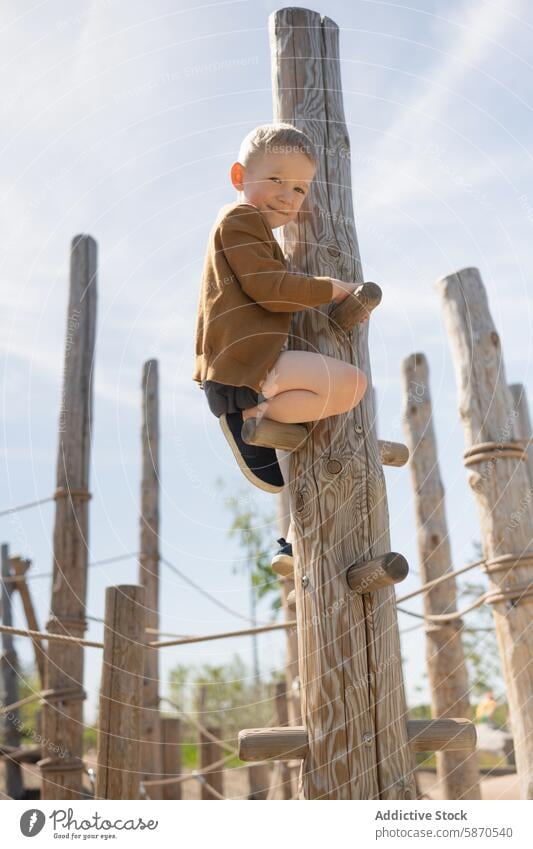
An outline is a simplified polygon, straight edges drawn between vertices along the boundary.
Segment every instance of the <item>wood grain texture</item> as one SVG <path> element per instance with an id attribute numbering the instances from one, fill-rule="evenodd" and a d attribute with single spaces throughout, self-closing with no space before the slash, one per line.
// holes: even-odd
<path id="1" fill-rule="evenodd" d="M 302 785 L 305 798 L 344 799 L 409 799 L 415 797 L 414 762 L 407 747 L 406 708 L 393 587 L 347 601 L 345 570 L 349 564 L 390 551 L 387 500 L 376 436 L 368 347 L 368 323 L 356 326 L 352 335 L 334 327 L 326 306 L 295 312 L 289 338 L 289 349 L 318 351 L 357 365 L 366 375 L 370 386 L 360 404 L 351 413 L 313 423 L 311 434 L 299 450 L 292 454 L 289 490 L 294 533 L 295 574 L 303 719 L 311 741 L 302 772 Z M 297 220 L 283 228 L 283 246 L 290 267 L 304 272 L 363 283 L 353 212 L 350 172 L 350 144 L 343 111 L 339 65 L 338 29 L 334 22 L 306 9 L 290 8 L 273 13 L 269 19 L 272 57 L 274 120 L 288 121 L 306 132 L 318 148 L 319 160 L 316 176 Z M 305 573 L 311 579 L 305 589 L 297 577 Z"/>
<path id="2" fill-rule="evenodd" d="M 513 408 L 516 419 L 516 431 L 521 439 L 529 439 L 532 435 L 531 423 L 527 396 L 525 388 L 523 384 L 520 383 L 516 384 L 511 384 L 509 388 L 513 401 Z M 530 483 L 533 487 L 533 443 L 527 447 L 527 464 Z"/>
<path id="3" fill-rule="evenodd" d="M 162 750 L 161 755 L 163 774 L 164 778 L 176 777 L 182 773 L 181 736 L 181 720 L 176 717 L 161 717 L 161 746 Z M 182 786 L 180 782 L 161 786 L 161 798 L 168 800 L 180 800 L 182 797 Z"/>
<path id="4" fill-rule="evenodd" d="M 421 583 L 424 584 L 452 571 L 450 543 L 446 517 L 444 491 L 440 475 L 436 441 L 433 423 L 428 364 L 425 355 L 417 353 L 406 358 L 402 364 L 404 434 L 411 454 L 410 467 L 416 518 Z M 454 623 L 426 630 L 426 653 L 433 717 L 438 718 L 461 716 L 471 718 L 468 677 L 461 637 L 461 629 Z M 477 754 L 445 751 L 437 754 L 437 773 L 446 799 L 481 799 Z M 423 597 L 425 615 L 449 613 L 457 610 L 457 590 L 455 578 L 451 578 L 426 592 Z"/>
<path id="5" fill-rule="evenodd" d="M 145 593 L 143 587 L 131 585 L 107 587 L 105 605 L 104 648 L 100 693 L 95 797 L 102 799 L 139 799 L 141 749 L 139 741 L 142 701 L 145 610 Z"/>
<path id="6" fill-rule="evenodd" d="M 292 424 L 282 423 L 269 419 L 259 419 L 251 417 L 244 422 L 241 432 L 243 440 L 249 444 L 269 447 L 285 451 L 299 450 L 313 429 L 311 424 Z M 378 448 L 380 460 L 383 465 L 400 467 L 406 464 L 409 458 L 408 448 L 404 444 L 388 441 L 378 440 Z M 332 460 L 329 465 L 334 467 L 338 461 Z"/>
<path id="7" fill-rule="evenodd" d="M 53 571 L 51 617 L 46 626 L 50 633 L 83 637 L 87 627 L 85 620 L 89 542 L 89 502 L 84 492 L 88 490 L 93 416 L 93 383 L 95 348 L 97 289 L 97 246 L 95 240 L 86 234 L 73 237 L 71 248 L 69 304 L 67 314 L 62 396 L 59 415 L 59 432 L 56 481 L 58 490 L 65 495 L 56 499 L 53 539 Z M 83 708 L 83 698 L 75 696 L 74 690 L 82 691 L 84 664 L 83 646 L 49 641 L 47 655 L 45 689 L 73 688 L 73 695 L 58 703 L 50 699 L 43 705 L 43 737 L 50 742 L 41 770 L 43 799 L 65 800 L 82 798 Z"/>
<path id="8" fill-rule="evenodd" d="M 360 594 L 374 592 L 380 588 L 401 582 L 407 577 L 409 569 L 406 559 L 400 554 L 391 552 L 366 562 L 352 565 L 348 568 L 346 575 L 347 584 L 352 591 Z"/>
<path id="9" fill-rule="evenodd" d="M 145 588 L 146 610 L 146 626 L 158 632 L 159 626 L 159 483 L 160 479 L 159 458 L 159 429 L 158 364 L 156 360 L 149 360 L 144 363 L 142 377 L 142 459 L 139 584 Z M 144 708 L 141 725 L 142 754 L 141 758 L 142 780 L 147 780 L 162 773 L 161 731 L 159 709 L 159 649 L 147 647 L 145 651 Z M 152 798 L 160 798 L 161 788 L 154 786 L 151 791 Z M 148 634 L 145 642 L 151 642 Z"/>
<path id="10" fill-rule="evenodd" d="M 239 756 L 242 761 L 275 759 L 288 760 L 296 758 L 306 759 L 309 755 L 309 736 L 307 730 L 303 725 L 298 727 L 279 727 L 244 729 L 239 734 Z M 469 720 L 461 718 L 444 718 L 436 720 L 408 720 L 406 724 L 406 734 L 411 752 L 450 751 L 474 751 L 476 743 L 476 726 Z"/>
<path id="11" fill-rule="evenodd" d="M 504 444 L 518 439 L 516 411 L 506 381 L 501 342 L 490 313 L 486 292 L 477 268 L 465 268 L 440 280 L 437 285 L 441 296 L 445 324 L 452 352 L 459 398 L 459 411 L 465 435 L 465 450 L 486 442 Z M 533 553 L 533 508 L 527 463 L 515 456 L 508 456 L 502 451 L 499 457 L 471 466 L 468 470 L 468 480 L 473 492 L 479 518 L 484 558 L 488 560 L 505 555 L 521 556 Z M 531 705 L 533 690 L 533 633 L 531 627 L 533 596 L 529 595 L 512 602 L 503 598 L 492 606 L 508 702 L 522 799 L 533 799 L 533 711 Z M 531 585 L 533 577 L 533 557 L 526 560 L 516 561 L 496 570 L 488 570 L 489 590 L 510 589 L 516 585 Z"/>
<path id="12" fill-rule="evenodd" d="M 285 668 L 286 700 L 289 726 L 302 725 L 301 704 L 301 692 L 298 661 L 298 639 L 296 626 L 285 630 L 286 637 Z M 288 487 L 284 487 L 277 497 L 277 520 L 280 536 L 286 539 L 290 538 L 291 531 L 290 500 Z M 288 601 L 289 595 L 294 587 L 294 581 L 288 580 L 294 576 L 294 569 L 292 565 L 287 579 L 280 581 L 280 591 L 284 621 L 291 621 L 292 614 Z M 290 787 L 285 792 L 289 792 L 294 799 L 298 791 L 300 766 L 287 764 L 290 777 Z M 282 451 L 277 451 L 277 458 L 285 481 L 289 479 L 290 472 L 290 455 Z"/>
<path id="13" fill-rule="evenodd" d="M 207 726 L 206 730 L 212 737 L 206 735 L 200 731 L 199 738 L 200 764 L 200 769 L 205 769 L 223 758 L 225 753 L 221 745 L 211 738 L 220 736 L 220 728 L 213 726 Z M 224 774 L 223 769 L 217 769 L 206 772 L 205 777 L 207 782 L 218 794 L 223 795 L 223 786 Z M 201 783 L 201 800 L 217 800 L 217 796 L 212 793 L 206 785 Z"/>
<path id="14" fill-rule="evenodd" d="M 380 288 L 377 284 L 370 282 L 365 282 L 339 304 L 331 306 L 329 313 L 330 321 L 334 326 L 336 330 L 340 330 L 349 331 L 358 323 L 364 320 L 379 304 L 382 298 L 382 292 Z"/>

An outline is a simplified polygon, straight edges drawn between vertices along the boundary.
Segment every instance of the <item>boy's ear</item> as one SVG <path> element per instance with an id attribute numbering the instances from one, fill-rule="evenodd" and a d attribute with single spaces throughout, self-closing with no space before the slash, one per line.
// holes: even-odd
<path id="1" fill-rule="evenodd" d="M 239 191 L 243 191 L 244 179 L 244 166 L 238 161 L 233 163 L 231 167 L 230 174 L 231 181 L 235 189 Z"/>

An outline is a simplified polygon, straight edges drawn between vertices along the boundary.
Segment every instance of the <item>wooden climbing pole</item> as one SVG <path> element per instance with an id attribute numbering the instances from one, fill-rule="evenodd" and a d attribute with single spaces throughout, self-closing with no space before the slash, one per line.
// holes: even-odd
<path id="1" fill-rule="evenodd" d="M 440 577 L 451 571 L 451 554 L 446 516 L 444 491 L 440 474 L 429 384 L 429 368 L 425 354 L 414 353 L 402 362 L 403 392 L 403 419 L 406 442 L 411 454 L 410 468 L 414 494 L 421 579 L 424 584 Z M 462 642 L 462 620 L 458 618 L 447 622 L 426 622 L 426 653 L 433 717 L 471 716 L 468 677 Z M 443 751 L 437 753 L 437 774 L 445 799 L 481 799 L 476 751 Z M 429 589 L 424 595 L 424 610 L 427 615 L 447 614 L 457 610 L 457 593 L 455 579 L 451 578 Z"/>
<path id="2" fill-rule="evenodd" d="M 484 570 L 488 577 L 490 595 L 487 600 L 492 607 L 508 701 L 522 799 L 533 799 L 533 712 L 531 708 L 533 689 L 533 633 L 531 627 L 533 596 L 533 507 L 526 452 L 519 438 L 516 411 L 506 381 L 501 342 L 490 313 L 486 293 L 477 268 L 465 268 L 440 280 L 438 285 L 455 368 L 459 399 L 459 410 L 465 433 L 464 463 L 468 471 L 468 482 L 474 494 L 479 517 L 485 563 Z"/>
<path id="3" fill-rule="evenodd" d="M 141 491 L 139 584 L 145 588 L 146 612 L 146 627 L 157 633 L 159 626 L 159 483 L 160 479 L 159 458 L 159 422 L 158 367 L 157 360 L 148 360 L 144 365 L 142 379 L 142 472 Z M 141 734 L 142 748 L 141 759 L 142 781 L 162 774 L 161 726 L 159 708 L 159 650 L 147 646 L 145 650 L 143 695 L 144 707 L 141 723 Z M 152 639 L 148 630 L 146 643 Z"/>
<path id="4" fill-rule="evenodd" d="M 319 351 L 358 366 L 368 378 L 369 387 L 361 403 L 348 414 L 314 422 L 309 437 L 291 457 L 289 494 L 294 533 L 295 579 L 303 721 L 307 730 L 309 749 L 303 764 L 302 785 L 305 798 L 342 799 L 411 799 L 415 794 L 412 757 L 408 748 L 405 700 L 393 585 L 385 586 L 371 594 L 350 593 L 345 574 L 350 565 L 367 561 L 390 550 L 385 484 L 376 438 L 366 324 L 349 331 L 338 324 L 326 306 L 294 313 L 289 349 Z M 352 202 L 349 139 L 344 117 L 339 64 L 338 28 L 333 21 L 307 9 L 286 8 L 270 16 L 274 119 L 288 122 L 307 133 L 319 151 L 318 171 L 297 221 L 283 228 L 283 246 L 291 268 L 304 272 L 363 283 Z"/>
<path id="5" fill-rule="evenodd" d="M 59 417 L 59 433 L 55 519 L 53 545 L 53 573 L 51 615 L 46 627 L 50 633 L 83 637 L 87 627 L 85 616 L 89 543 L 88 534 L 88 492 L 92 422 L 92 387 L 95 351 L 97 246 L 91 236 L 79 235 L 72 240 L 71 252 L 70 285 L 62 394 Z M 39 763 L 42 779 L 42 799 L 78 799 L 82 797 L 83 751 L 83 702 L 85 695 L 83 688 L 83 648 L 80 644 L 50 641 L 46 658 L 45 688 L 53 692 L 45 698 L 43 713 L 43 735 L 48 748 L 43 750 L 43 758 Z"/>
<path id="6" fill-rule="evenodd" d="M 387 502 L 382 464 L 402 466 L 409 457 L 405 446 L 377 440 L 367 338 L 368 324 L 357 326 L 380 302 L 381 290 L 373 283 L 363 281 L 352 207 L 348 134 L 344 118 L 339 67 L 338 28 L 332 21 L 306 9 L 290 8 L 275 12 L 269 20 L 273 61 L 274 117 L 307 132 L 319 151 L 318 171 L 297 220 L 284 227 L 284 249 L 290 268 L 362 283 L 341 305 L 302 310 L 294 314 L 288 348 L 317 351 L 359 366 L 366 375 L 370 386 L 360 404 L 348 414 L 306 424 L 284 425 L 268 420 L 246 419 L 242 432 L 244 441 L 290 451 L 289 499 L 293 530 L 294 576 L 303 726 L 241 730 L 239 737 L 240 759 L 303 759 L 300 787 L 306 799 L 369 799 L 400 800 L 416 798 L 413 751 L 473 749 L 476 732 L 470 720 L 453 718 L 431 721 L 407 721 L 394 587 L 409 572 L 405 557 L 390 551 Z"/>

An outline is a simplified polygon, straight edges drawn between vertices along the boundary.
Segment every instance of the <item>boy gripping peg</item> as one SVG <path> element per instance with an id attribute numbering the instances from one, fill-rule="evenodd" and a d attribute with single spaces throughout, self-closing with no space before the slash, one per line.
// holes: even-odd
<path id="1" fill-rule="evenodd" d="M 221 208 L 209 236 L 198 307 L 194 380 L 204 389 L 211 412 L 218 417 L 224 434 L 241 470 L 250 482 L 267 492 L 279 492 L 285 485 L 274 449 L 246 444 L 240 435 L 244 419 L 265 417 L 283 423 L 310 422 L 347 412 L 359 403 L 368 385 L 364 373 L 353 365 L 319 353 L 289 350 L 287 344 L 292 312 L 332 302 L 340 303 L 358 286 L 329 277 L 316 277 L 290 272 L 273 230 L 296 219 L 316 172 L 317 154 L 309 137 L 288 123 L 259 125 L 246 136 L 230 172 L 231 181 L 238 193 L 238 200 Z"/>

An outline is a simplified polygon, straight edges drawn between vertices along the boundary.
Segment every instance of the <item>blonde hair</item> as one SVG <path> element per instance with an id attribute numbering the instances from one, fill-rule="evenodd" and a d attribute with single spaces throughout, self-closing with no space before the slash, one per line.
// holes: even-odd
<path id="1" fill-rule="evenodd" d="M 258 155 L 268 153 L 293 153 L 298 152 L 304 154 L 316 167 L 318 159 L 316 148 L 313 143 L 306 134 L 287 123 L 260 124 L 247 134 L 240 145 L 238 160 L 242 165 L 246 166 Z"/>

